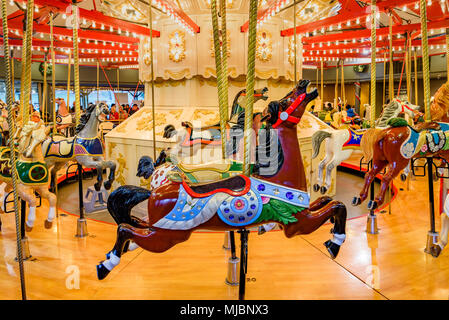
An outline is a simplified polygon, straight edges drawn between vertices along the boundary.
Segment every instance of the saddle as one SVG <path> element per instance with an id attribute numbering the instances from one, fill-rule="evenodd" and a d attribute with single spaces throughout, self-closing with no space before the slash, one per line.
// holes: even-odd
<path id="1" fill-rule="evenodd" d="M 50 145 L 49 145 L 47 153 L 45 156 L 60 156 L 64 157 L 69 156 L 73 154 L 74 141 L 74 137 L 70 138 L 57 141 L 50 141 Z"/>
<path id="2" fill-rule="evenodd" d="M 226 193 L 232 196 L 240 196 L 245 194 L 249 191 L 251 186 L 251 182 L 249 178 L 242 175 L 238 175 L 233 177 L 218 181 L 210 183 L 198 184 L 192 184 L 185 181 L 187 180 L 183 180 L 182 184 L 187 193 L 192 197 L 197 198 L 203 198 L 221 192 Z"/>
<path id="3" fill-rule="evenodd" d="M 219 162 L 210 162 L 206 163 L 194 164 L 183 163 L 181 162 L 177 165 L 180 170 L 188 173 L 200 171 L 212 171 L 220 173 L 224 173 L 228 172 L 231 166 L 230 162 L 221 161 Z"/>

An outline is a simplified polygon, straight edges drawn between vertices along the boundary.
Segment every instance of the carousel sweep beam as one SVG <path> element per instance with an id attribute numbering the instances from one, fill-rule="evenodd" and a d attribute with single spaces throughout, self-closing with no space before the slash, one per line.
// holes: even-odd
<path id="1" fill-rule="evenodd" d="M 82 8 L 78 8 L 79 14 L 79 19 L 83 19 L 91 21 L 97 24 L 102 24 L 106 26 L 115 28 L 118 26 L 120 26 L 121 31 L 133 33 L 140 35 L 146 36 L 150 36 L 150 30 L 145 27 L 108 16 L 98 11 L 92 10 L 87 10 Z M 66 2 L 56 1 L 52 0 L 50 5 L 55 9 L 55 12 L 66 14 L 67 12 L 67 8 L 72 5 Z M 46 7 L 49 5 L 48 0 L 35 0 L 35 7 Z M 153 37 L 160 37 L 159 31 L 153 30 Z M 26 3 L 26 0 L 15 0 L 18 2 Z"/>
<path id="2" fill-rule="evenodd" d="M 90 43 L 89 44 L 85 43 L 79 43 L 79 49 L 89 49 L 93 51 L 95 50 L 114 51 L 121 51 L 119 52 L 125 51 L 127 52 L 132 51 L 138 54 L 138 46 L 133 44 L 129 48 L 121 46 L 122 48 L 108 44 L 104 45 L 99 43 L 98 44 Z M 39 38 L 33 38 L 33 47 L 49 48 L 50 44 L 50 40 L 43 40 Z M 59 48 L 73 49 L 73 41 L 68 41 L 54 40 L 54 45 Z M 22 40 L 18 39 L 10 39 L 9 41 L 10 45 L 15 46 L 22 46 Z M 0 39 L 0 44 L 3 44 L 3 39 Z"/>
<path id="3" fill-rule="evenodd" d="M 359 18 L 361 22 L 368 16 L 370 16 L 370 12 L 368 12 L 364 6 L 364 8 L 356 6 L 348 7 L 345 11 L 334 16 L 320 20 L 301 25 L 296 27 L 296 33 L 300 33 L 313 32 L 314 30 L 318 30 L 324 27 L 325 28 L 334 25 L 342 24 Z M 391 8 L 396 7 L 400 7 L 411 4 L 416 2 L 416 0 L 396 0 L 390 1 L 382 1 L 377 3 L 377 7 L 379 12 L 384 12 Z M 288 36 L 292 36 L 294 32 L 295 28 L 289 28 L 281 31 L 281 36 L 285 37 Z"/>
<path id="4" fill-rule="evenodd" d="M 270 15 L 272 15 L 272 12 L 277 13 L 281 10 L 280 9 L 284 7 L 287 2 L 286 0 L 270 0 L 267 4 L 267 5 L 266 9 L 260 10 L 258 10 L 257 17 L 257 23 L 258 23 Z M 249 25 L 249 21 L 248 19 L 240 28 L 241 32 L 244 33 L 248 31 Z M 295 3 L 299 2 L 303 2 L 301 1 L 295 1 Z"/>
<path id="5" fill-rule="evenodd" d="M 307 37 L 303 37 L 305 44 L 318 43 L 323 43 L 356 39 L 365 39 L 370 37 L 370 29 L 362 29 L 364 30 L 346 31 L 332 34 Z M 393 26 L 392 31 L 394 36 L 398 34 L 402 35 L 408 32 L 413 32 L 421 28 L 421 23 L 416 23 L 412 24 L 398 26 Z M 444 28 L 449 27 L 449 19 L 448 20 L 429 22 L 428 25 L 428 29 L 440 29 Z M 376 33 L 378 37 L 381 36 L 383 37 L 389 35 L 389 27 L 385 27 L 381 28 L 378 28 Z"/>
<path id="6" fill-rule="evenodd" d="M 427 30 L 435 29 L 439 29 L 448 28 L 449 26 L 449 19 L 445 19 L 445 20 L 436 21 L 432 21 L 427 23 Z M 421 25 L 419 24 L 418 23 L 419 27 L 413 30 L 414 31 L 411 36 L 412 39 L 414 39 L 421 36 L 421 28 L 420 30 Z"/>
<path id="7" fill-rule="evenodd" d="M 139 43 L 140 39 L 135 37 L 125 36 L 113 34 L 106 32 L 94 31 L 86 29 L 81 29 L 78 31 L 79 39 L 97 40 L 101 41 L 123 43 L 128 44 Z M 59 27 L 54 27 L 54 35 L 57 36 L 72 37 L 72 30 L 67 28 Z M 49 25 L 42 25 L 34 22 L 33 26 L 33 30 L 37 33 L 50 34 L 50 29 Z M 10 24 L 11 25 L 9 29 L 15 29 L 19 34 L 23 34 L 23 23 L 20 21 L 15 21 Z M 156 34 L 154 37 L 159 37 L 161 33 L 153 33 Z"/>
<path id="8" fill-rule="evenodd" d="M 340 41 L 338 45 L 332 44 L 328 47 L 326 43 L 321 47 L 314 45 L 312 48 L 312 44 L 303 44 L 303 49 L 310 51 L 321 51 L 338 50 L 371 49 L 370 41 L 365 41 L 363 42 L 357 42 L 355 43 L 349 42 L 346 44 Z M 445 45 L 445 35 L 440 36 L 429 39 L 429 45 Z M 389 47 L 389 42 L 387 38 L 383 38 L 382 40 L 377 40 L 375 45 L 379 48 L 385 48 Z M 402 47 L 404 42 L 403 38 L 399 39 L 393 41 L 393 47 Z M 421 40 L 414 40 L 411 42 L 411 46 L 421 46 Z"/>

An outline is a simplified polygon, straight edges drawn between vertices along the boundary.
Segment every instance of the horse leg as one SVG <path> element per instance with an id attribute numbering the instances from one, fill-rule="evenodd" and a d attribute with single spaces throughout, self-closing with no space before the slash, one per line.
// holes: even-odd
<path id="1" fill-rule="evenodd" d="M 50 229 L 52 226 L 53 221 L 55 217 L 56 209 L 56 204 L 57 200 L 56 195 L 48 190 L 48 185 L 44 185 L 37 188 L 38 193 L 42 196 L 40 197 L 46 198 L 49 202 L 49 209 L 48 213 L 47 218 L 44 225 L 46 229 Z"/>
<path id="2" fill-rule="evenodd" d="M 34 224 L 36 216 L 36 206 L 37 204 L 34 192 L 34 190 L 30 187 L 20 184 L 18 186 L 18 193 L 21 199 L 27 202 L 29 207 L 29 211 L 25 225 L 25 230 L 28 232 L 32 231 Z"/>
<path id="3" fill-rule="evenodd" d="M 101 187 L 101 184 L 103 180 L 102 172 L 103 166 L 102 168 L 101 162 L 96 160 L 96 157 L 86 156 L 77 156 L 76 159 L 78 163 L 87 168 L 95 168 L 97 171 L 97 181 L 94 185 L 94 187 L 96 191 L 100 191 Z"/>
<path id="4" fill-rule="evenodd" d="M 331 232 L 333 233 L 333 239 L 325 242 L 325 245 L 330 254 L 333 259 L 337 257 L 341 245 L 344 241 L 346 236 L 345 232 L 347 212 L 345 205 L 341 202 L 337 201 L 333 201 L 318 210 L 313 211 L 309 211 L 309 209 L 304 210 L 296 214 L 297 222 L 286 224 L 282 224 L 286 237 L 290 238 L 296 235 L 303 234 L 308 234 L 314 231 L 324 224 L 328 219 L 333 218 L 334 227 Z"/>
<path id="5" fill-rule="evenodd" d="M 441 215 L 441 227 L 440 238 L 437 246 L 432 247 L 432 254 L 434 257 L 438 257 L 448 242 L 449 226 L 449 218 L 445 212 L 444 211 Z"/>
<path id="6" fill-rule="evenodd" d="M 370 200 L 368 204 L 368 209 L 370 210 L 374 210 L 380 206 L 384 201 L 387 189 L 394 177 L 396 177 L 403 168 L 403 166 L 400 166 L 398 163 L 394 162 L 390 164 L 389 164 L 387 172 L 383 176 L 381 182 L 381 186 L 379 191 L 377 195 L 374 200 Z"/>
<path id="7" fill-rule="evenodd" d="M 107 255 L 107 260 L 101 262 L 97 266 L 97 276 L 99 280 L 104 279 L 110 272 L 115 267 L 119 264 L 121 256 L 124 252 L 125 245 L 131 240 L 145 250 L 157 253 L 164 252 L 179 243 L 188 240 L 192 231 L 190 230 L 178 231 L 159 229 L 155 230 L 149 229 L 135 228 L 127 224 L 120 224 L 117 229 L 117 238 L 113 249 Z"/>
<path id="8" fill-rule="evenodd" d="M 332 159 L 332 154 L 326 152 L 325 158 L 320 162 L 318 168 L 318 173 L 317 182 L 318 183 L 314 184 L 313 189 L 316 193 L 317 192 L 319 191 L 321 186 L 323 185 L 324 181 L 323 173 L 328 164 Z"/>
<path id="9" fill-rule="evenodd" d="M 358 198 L 357 196 L 353 198 L 352 205 L 356 206 L 361 204 L 364 200 L 365 201 L 368 196 L 369 187 L 370 187 L 372 182 L 373 182 L 376 175 L 380 173 L 387 164 L 388 162 L 384 160 L 377 160 L 373 159 L 373 168 L 365 174 L 364 183 L 364 185 L 360 194 Z"/>
<path id="10" fill-rule="evenodd" d="M 57 177 L 57 172 L 63 167 L 64 163 L 62 162 L 56 162 L 53 164 L 47 164 L 47 168 L 51 168 L 50 173 L 50 179 L 51 177 L 50 184 L 50 190 L 51 192 L 55 192 L 56 191 Z"/>
<path id="11" fill-rule="evenodd" d="M 109 173 L 108 180 L 104 182 L 104 186 L 106 190 L 110 190 L 111 187 L 113 182 L 115 179 L 116 163 L 112 161 L 104 161 L 102 165 L 108 168 L 109 168 Z"/>
<path id="12" fill-rule="evenodd" d="M 331 183 L 332 171 L 336 166 L 337 157 L 335 153 L 329 162 L 328 164 L 327 162 L 326 169 L 325 184 L 321 186 L 320 192 L 322 193 L 320 194 L 325 194 L 330 188 Z"/>

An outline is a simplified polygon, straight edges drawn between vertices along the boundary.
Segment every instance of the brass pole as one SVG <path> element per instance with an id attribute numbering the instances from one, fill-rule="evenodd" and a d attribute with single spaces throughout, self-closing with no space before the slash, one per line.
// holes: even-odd
<path id="1" fill-rule="evenodd" d="M 322 59 L 320 63 L 321 65 L 321 109 L 323 109 L 324 103 L 324 82 L 323 84 L 324 80 L 323 76 L 324 68 L 324 63 Z"/>
<path id="2" fill-rule="evenodd" d="M 249 93 L 254 92 L 255 72 L 256 39 L 257 12 L 258 0 L 250 0 L 249 13 L 248 47 L 247 67 L 246 90 L 247 91 L 245 109 L 244 132 L 244 150 L 243 173 L 244 175 L 249 176 L 251 172 L 251 165 L 250 167 L 252 146 L 251 140 L 253 109 L 254 99 L 254 95 Z"/>
<path id="3" fill-rule="evenodd" d="M 431 122 L 430 103 L 430 81 L 429 58 L 428 45 L 427 22 L 427 2 L 424 0 L 420 0 L 420 5 L 421 27 L 422 49 L 423 76 L 424 95 L 425 115 L 425 122 Z"/>
<path id="4" fill-rule="evenodd" d="M 78 18 L 79 18 L 78 13 L 78 6 L 75 4 L 72 5 L 74 18 L 73 21 L 74 25 L 73 26 L 73 46 L 74 68 L 74 79 L 75 107 L 76 125 L 78 125 L 80 120 L 81 115 L 80 104 L 80 94 L 79 71 L 79 61 L 78 38 L 78 25 L 79 27 Z"/>
<path id="5" fill-rule="evenodd" d="M 382 108 L 385 104 L 386 84 L 386 52 L 384 52 L 384 60 L 383 77 L 383 84 L 382 101 Z"/>
<path id="6" fill-rule="evenodd" d="M 371 6 L 372 10 L 371 15 L 371 69 L 371 93 L 370 106 L 371 104 L 370 111 L 370 127 L 373 128 L 375 127 L 376 103 L 376 0 L 371 0 Z"/>
<path id="7" fill-rule="evenodd" d="M 55 113 L 56 108 L 55 93 L 55 57 L 54 44 L 53 23 L 54 25 L 53 17 L 54 19 L 53 13 L 50 13 L 50 49 L 51 53 L 52 73 L 52 100 L 53 128 L 53 133 L 56 133 L 56 117 Z"/>
<path id="8" fill-rule="evenodd" d="M 70 111 L 70 91 L 71 73 L 71 51 L 69 52 L 68 61 L 68 68 L 67 85 L 67 106 L 69 109 Z"/>
<path id="9" fill-rule="evenodd" d="M 294 79 L 296 85 L 297 81 L 297 44 L 296 25 L 296 8 L 297 10 L 296 4 L 296 0 L 294 0 L 294 5 L 293 3 L 294 10 L 294 14 L 293 18 L 294 24 Z"/>
<path id="10" fill-rule="evenodd" d="M 390 12 L 389 21 L 389 96 L 390 102 L 394 97 L 394 80 L 393 61 L 393 35 L 392 30 L 393 20 L 392 15 Z"/>
<path id="11" fill-rule="evenodd" d="M 335 69 L 336 71 L 336 77 L 335 90 L 334 105 L 334 109 L 337 108 L 338 94 L 338 75 L 339 65 L 339 61 L 337 61 L 337 64 Z"/>
<path id="12" fill-rule="evenodd" d="M 415 88 L 415 105 L 418 105 L 418 84 L 417 67 L 417 54 L 415 49 L 414 52 L 414 70 Z"/>
<path id="13" fill-rule="evenodd" d="M 156 158 L 156 131 L 155 126 L 156 128 L 155 109 L 154 87 L 154 70 L 153 49 L 153 38 L 152 17 L 152 8 L 150 4 L 149 9 L 149 17 L 150 39 L 150 49 L 151 69 L 150 67 L 151 73 L 151 81 L 152 103 L 152 114 L 153 124 L 152 128 L 153 134 L 153 154 L 155 160 Z"/>

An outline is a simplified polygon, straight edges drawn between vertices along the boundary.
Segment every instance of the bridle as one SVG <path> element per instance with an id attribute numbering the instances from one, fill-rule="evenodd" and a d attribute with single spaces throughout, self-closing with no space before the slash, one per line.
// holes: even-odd
<path id="1" fill-rule="evenodd" d="M 289 107 L 284 111 L 279 111 L 278 118 L 275 124 L 273 124 L 272 128 L 277 128 L 279 125 L 285 121 L 288 121 L 297 124 L 300 122 L 301 118 L 296 117 L 291 115 L 291 114 L 304 99 L 305 99 L 306 93 L 302 93 L 304 94 L 299 95 Z"/>
<path id="2" fill-rule="evenodd" d="M 411 108 L 406 104 L 402 102 L 402 101 L 398 99 L 393 99 L 400 104 L 401 108 L 401 113 L 405 113 L 405 109 L 409 110 L 410 111 L 414 114 L 420 116 L 421 116 L 424 114 L 420 112 Z"/>

